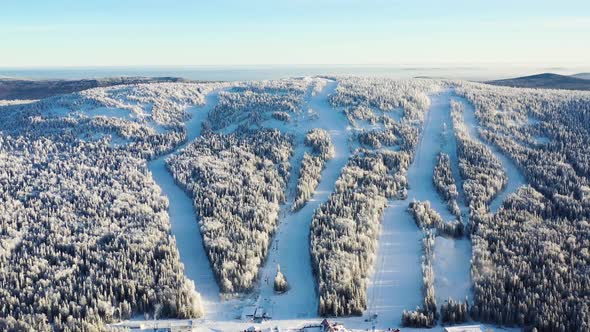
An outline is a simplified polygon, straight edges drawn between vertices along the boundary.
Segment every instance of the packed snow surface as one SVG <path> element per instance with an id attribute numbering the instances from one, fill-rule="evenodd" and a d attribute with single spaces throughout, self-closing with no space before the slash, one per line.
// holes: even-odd
<path id="1" fill-rule="evenodd" d="M 315 115 L 313 122 L 303 119 L 297 129 L 296 135 L 301 138 L 311 128 L 322 128 L 328 131 L 335 147 L 335 157 L 328 161 L 320 182 L 312 198 L 303 208 L 295 212 L 291 212 L 283 208 L 283 218 L 280 223 L 278 231 L 273 242 L 267 262 L 261 272 L 260 293 L 258 305 L 265 308 L 274 319 L 317 317 L 318 296 L 315 290 L 316 282 L 312 274 L 309 244 L 310 244 L 309 233 L 313 214 L 320 204 L 326 201 L 334 189 L 335 183 L 350 155 L 350 150 L 347 143 L 349 136 L 347 128 L 348 123 L 343 113 L 332 108 L 328 103 L 328 96 L 333 93 L 337 85 L 335 81 L 329 81 L 326 87 L 317 95 L 309 96 L 308 107 L 311 111 L 306 113 Z M 276 272 L 277 263 L 287 279 L 290 290 L 282 294 L 276 294 L 273 290 L 273 282 Z M 297 179 L 298 175 L 293 171 L 292 178 Z"/>
<path id="2" fill-rule="evenodd" d="M 212 93 L 207 96 L 205 105 L 201 107 L 195 107 L 189 110 L 192 117 L 186 124 L 187 132 L 187 142 L 179 147 L 171 153 L 149 162 L 148 167 L 154 179 L 162 190 L 162 194 L 169 199 L 169 212 L 172 233 L 175 237 L 181 260 L 184 264 L 186 276 L 194 282 L 203 302 L 204 308 L 207 313 L 214 312 L 220 302 L 219 288 L 210 267 L 209 260 L 204 249 L 202 238 L 192 200 L 175 182 L 171 173 L 167 170 L 165 161 L 170 155 L 179 151 L 187 144 L 200 135 L 201 125 L 208 113 L 217 103 L 217 93 Z"/>
<path id="3" fill-rule="evenodd" d="M 394 201 L 389 204 L 384 214 L 375 269 L 368 290 L 368 304 L 367 315 L 375 317 L 375 326 L 399 326 L 403 310 L 411 310 L 422 303 L 421 241 L 423 233 L 416 225 L 411 215 L 407 212 L 408 204 L 414 200 L 421 201 L 428 200 L 433 208 L 447 221 L 455 219 L 448 210 L 444 201 L 438 194 L 433 184 L 432 177 L 437 154 L 449 144 L 444 144 L 443 135 L 447 134 L 450 121 L 450 105 L 451 91 L 448 90 L 431 98 L 431 105 L 425 119 L 420 141 L 417 147 L 414 159 L 407 173 L 409 187 L 407 199 Z M 467 245 L 448 244 L 449 240 L 438 237 L 436 246 L 443 244 L 436 250 L 435 261 L 435 280 L 445 281 L 436 283 L 437 302 L 441 304 L 439 294 L 445 295 L 452 294 L 462 299 L 469 294 L 469 287 L 456 288 L 454 284 L 469 285 L 469 262 L 472 249 L 466 240 Z M 442 258 L 444 262 L 437 262 Z"/>

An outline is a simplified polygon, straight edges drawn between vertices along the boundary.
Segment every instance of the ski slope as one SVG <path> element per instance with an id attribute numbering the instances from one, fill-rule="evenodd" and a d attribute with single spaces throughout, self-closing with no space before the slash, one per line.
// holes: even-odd
<path id="1" fill-rule="evenodd" d="M 426 115 L 419 143 L 416 150 L 414 159 L 408 170 L 407 176 L 409 187 L 407 199 L 390 202 L 385 212 L 382 224 L 376 263 L 368 289 L 368 307 L 365 315 L 375 317 L 375 326 L 399 326 L 403 310 L 412 310 L 422 303 L 421 241 L 423 234 L 407 211 L 408 204 L 414 200 L 428 200 L 433 208 L 446 220 L 454 220 L 454 216 L 447 210 L 446 204 L 436 191 L 432 179 L 437 154 L 447 145 L 443 144 L 442 135 L 448 135 L 448 123 L 450 123 L 450 100 L 452 93 L 449 89 L 439 94 L 432 96 L 430 108 Z M 468 271 L 470 264 L 471 248 L 467 240 L 457 245 L 453 239 L 436 238 L 434 266 L 435 272 L 435 290 L 437 294 L 437 301 L 442 301 L 443 297 L 451 295 L 463 298 L 469 294 L 470 277 Z M 455 155 L 457 151 L 448 151 L 451 155 Z"/>
<path id="2" fill-rule="evenodd" d="M 186 142 L 170 153 L 162 156 L 148 163 L 148 167 L 154 179 L 162 190 L 162 195 L 168 198 L 169 204 L 168 212 L 170 219 L 172 233 L 175 237 L 181 260 L 184 265 L 186 277 L 194 282 L 198 293 L 200 293 L 206 315 L 218 316 L 224 309 L 220 305 L 219 289 L 204 248 L 199 226 L 192 200 L 176 183 L 172 175 L 166 168 L 166 158 L 178 152 L 200 135 L 201 125 L 209 112 L 217 103 L 217 92 L 212 92 L 206 98 L 205 106 L 188 109 L 192 118 L 186 123 L 187 135 Z"/>
<path id="3" fill-rule="evenodd" d="M 257 305 L 263 307 L 275 319 L 285 319 L 317 317 L 318 297 L 316 290 L 316 281 L 312 274 L 309 244 L 310 227 L 314 211 L 327 199 L 334 189 L 335 183 L 350 156 L 348 122 L 343 113 L 332 108 L 328 102 L 328 96 L 333 93 L 337 85 L 335 81 L 328 81 L 320 94 L 308 96 L 308 107 L 316 120 L 312 122 L 308 120 L 301 121 L 297 133 L 300 143 L 294 157 L 295 163 L 300 163 L 303 152 L 302 139 L 306 132 L 313 128 L 322 128 L 328 131 L 330 135 L 335 148 L 335 157 L 327 162 L 319 184 L 313 196 L 305 206 L 296 212 L 291 212 L 289 203 L 283 208 L 279 227 L 272 244 L 267 261 L 260 274 L 260 292 Z M 276 294 L 272 289 L 278 263 L 289 284 L 290 290 L 282 294 Z M 299 171 L 298 167 L 293 169 L 290 198 L 291 204 L 295 197 L 294 193 Z"/>
<path id="4" fill-rule="evenodd" d="M 301 114 L 289 124 L 269 119 L 264 125 L 295 135 L 297 144 L 292 159 L 292 173 L 289 180 L 287 201 L 281 209 L 279 226 L 272 242 L 267 259 L 260 271 L 258 284 L 253 293 L 239 298 L 225 299 L 221 297 L 204 248 L 192 201 L 175 182 L 165 166 L 165 159 L 199 136 L 202 122 L 217 102 L 217 92 L 209 93 L 204 106 L 191 109 L 192 117 L 187 124 L 187 142 L 171 153 L 149 163 L 149 168 L 170 203 L 169 211 L 172 228 L 187 277 L 195 282 L 197 291 L 201 294 L 206 317 L 191 321 L 203 330 L 242 330 L 252 325 L 263 328 L 280 327 L 284 329 L 299 328 L 307 324 L 318 323 L 321 319 L 317 314 L 318 298 L 309 255 L 309 229 L 314 211 L 333 193 L 335 183 L 351 154 L 351 134 L 353 129 L 344 114 L 329 105 L 328 98 L 335 90 L 337 82 L 329 80 L 320 93 L 307 95 L 308 111 Z M 435 189 L 432 179 L 437 154 L 441 151 L 450 154 L 454 174 L 460 193 L 459 202 L 464 218 L 468 215 L 462 190 L 456 147 L 450 114 L 450 99 L 458 97 L 449 89 L 431 97 L 431 104 L 426 116 L 414 159 L 407 173 L 409 187 L 407 199 L 390 201 L 384 213 L 376 259 L 367 291 L 368 305 L 364 317 L 349 317 L 336 320 L 355 330 L 382 329 L 401 326 L 402 310 L 411 310 L 422 304 L 421 241 L 423 234 L 407 211 L 408 204 L 413 200 L 428 200 L 433 208 L 446 220 L 455 219 Z M 434 264 L 436 298 L 439 306 L 449 297 L 458 300 L 471 299 L 470 261 L 471 257 L 471 242 L 467 239 L 452 239 L 436 237 Z M 335 157 L 327 162 L 320 182 L 312 198 L 302 209 L 292 213 L 290 207 L 295 197 L 295 189 L 302 157 L 307 148 L 302 145 L 304 134 L 312 128 L 323 128 L 329 132 L 335 147 Z M 482 141 L 500 158 L 509 176 L 509 186 L 491 203 L 496 210 L 504 199 L 524 182 L 516 167 L 494 147 Z M 254 324 L 243 319 L 244 308 L 261 306 L 273 319 Z M 473 108 L 463 99 L 465 106 L 464 120 L 472 136 L 480 140 Z M 276 294 L 272 286 L 278 264 L 291 287 L 286 293 Z M 427 331 L 438 331 L 443 329 L 439 326 Z M 360 127 L 370 126 L 361 122 Z"/>
<path id="5" fill-rule="evenodd" d="M 489 204 L 490 212 L 495 213 L 499 209 L 506 198 L 513 193 L 514 193 L 522 186 L 526 184 L 525 178 L 518 168 L 514 161 L 501 152 L 498 147 L 482 139 L 479 133 L 479 123 L 475 115 L 475 109 L 469 101 L 461 97 L 456 97 L 455 99 L 463 104 L 464 108 L 463 116 L 463 120 L 468 130 L 470 136 L 489 148 L 500 161 L 504 170 L 505 170 L 508 178 L 507 184 L 505 187 Z"/>

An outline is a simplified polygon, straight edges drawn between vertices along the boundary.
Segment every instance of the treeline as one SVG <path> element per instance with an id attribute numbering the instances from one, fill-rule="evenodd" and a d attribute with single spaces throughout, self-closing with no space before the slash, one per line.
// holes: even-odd
<path id="1" fill-rule="evenodd" d="M 494 216 L 478 210 L 473 213 L 472 231 L 473 251 L 472 276 L 474 283 L 474 302 L 470 313 L 474 319 L 504 325 L 515 325 L 542 331 L 590 331 L 590 279 L 589 275 L 590 257 L 587 250 L 590 246 L 590 212 L 588 167 L 589 149 L 590 93 L 582 92 L 503 88 L 471 83 L 459 83 L 457 91 L 474 104 L 484 137 L 513 159 L 522 171 L 530 185 L 511 195 Z"/>
<path id="2" fill-rule="evenodd" d="M 214 272 L 224 293 L 244 292 L 250 289 L 257 277 L 260 266 L 267 256 L 269 245 L 278 222 L 279 205 L 285 201 L 286 182 L 289 176 L 292 151 L 292 137 L 281 134 L 278 130 L 263 129 L 239 131 L 228 135 L 209 133 L 197 139 L 178 154 L 171 157 L 167 160 L 168 167 L 176 180 L 193 198 L 195 207 L 199 217 L 204 244 Z"/>
<path id="3" fill-rule="evenodd" d="M 447 324 L 451 325 L 458 324 L 466 322 L 470 319 L 469 312 L 470 310 L 468 300 L 466 298 L 464 302 L 458 302 L 450 298 L 444 302 L 441 306 L 441 310 L 440 317 L 443 324 Z"/>
<path id="4" fill-rule="evenodd" d="M 372 130 L 368 131 L 364 130 L 357 134 L 357 138 L 360 144 L 371 148 L 378 149 L 384 147 L 382 146 L 390 147 L 398 145 L 402 143 L 399 138 L 393 132 L 393 130 Z"/>
<path id="5" fill-rule="evenodd" d="M 414 201 L 409 204 L 408 209 L 412 215 L 418 227 L 424 230 L 431 229 L 435 229 L 438 235 L 456 238 L 460 238 L 463 237 L 465 232 L 464 225 L 460 220 L 448 221 L 445 222 L 439 213 L 432 208 L 429 201 Z"/>
<path id="6" fill-rule="evenodd" d="M 308 147 L 312 149 L 312 153 L 305 152 L 303 158 L 296 190 L 296 198 L 293 204 L 292 210 L 296 211 L 302 208 L 313 195 L 321 179 L 321 173 L 325 167 L 326 162 L 334 157 L 335 152 L 333 144 L 329 133 L 323 129 L 316 128 L 309 131 L 305 137 L 304 144 Z"/>

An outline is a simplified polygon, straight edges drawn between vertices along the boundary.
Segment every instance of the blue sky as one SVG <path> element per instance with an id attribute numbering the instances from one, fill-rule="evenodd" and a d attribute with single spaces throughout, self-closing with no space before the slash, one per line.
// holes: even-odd
<path id="1" fill-rule="evenodd" d="M 206 1 L 172 0 L 51 0 L 1 0 L 0 5 L 0 67 L 55 66 L 196 65 L 314 64 L 421 65 L 518 64 L 553 66 L 588 66 L 590 62 L 590 1 L 500 0 L 491 1 L 473 0 L 389 0 L 321 0 L 265 1 L 210 0 Z"/>

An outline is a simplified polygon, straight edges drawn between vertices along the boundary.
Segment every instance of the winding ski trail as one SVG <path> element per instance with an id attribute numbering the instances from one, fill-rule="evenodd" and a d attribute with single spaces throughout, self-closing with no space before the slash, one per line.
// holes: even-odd
<path id="1" fill-rule="evenodd" d="M 508 179 L 507 184 L 489 204 L 490 212 L 496 213 L 506 198 L 517 191 L 522 186 L 526 184 L 525 178 L 513 160 L 503 153 L 498 147 L 483 139 L 482 138 L 479 133 L 479 122 L 475 114 L 475 108 L 469 101 L 462 97 L 457 97 L 453 98 L 455 99 L 464 105 L 463 120 L 468 130 L 470 137 L 474 139 L 489 148 L 492 152 L 500 161 L 503 168 L 506 172 Z"/>
<path id="2" fill-rule="evenodd" d="M 179 146 L 175 150 L 147 163 L 154 179 L 162 190 L 162 195 L 168 199 L 169 203 L 168 211 L 170 219 L 172 233 L 175 238 L 181 261 L 184 265 L 186 277 L 194 282 L 198 293 L 200 293 L 206 317 L 218 315 L 222 309 L 219 288 L 210 265 L 209 260 L 204 247 L 199 225 L 192 200 L 181 187 L 176 184 L 173 176 L 166 167 L 166 158 L 177 153 L 201 134 L 201 125 L 206 118 L 210 110 L 214 108 L 218 101 L 218 92 L 214 91 L 206 95 L 205 106 L 190 108 L 191 118 L 186 124 L 187 138 L 185 143 Z"/>
<path id="3" fill-rule="evenodd" d="M 333 94 L 337 85 L 336 81 L 327 81 L 326 85 L 318 95 L 308 97 L 308 106 L 317 117 L 313 119 L 305 120 L 299 123 L 298 135 L 302 138 L 309 129 L 316 128 L 322 128 L 328 131 L 330 135 L 335 148 L 335 156 L 327 162 L 320 181 L 312 197 L 303 208 L 294 212 L 290 211 L 291 205 L 295 197 L 295 189 L 299 173 L 299 167 L 295 168 L 292 174 L 291 192 L 289 201 L 283 209 L 282 217 L 267 260 L 260 272 L 259 298 L 257 305 L 263 307 L 275 319 L 285 319 L 317 317 L 318 299 L 316 291 L 316 282 L 312 273 L 310 251 L 310 227 L 314 211 L 326 200 L 333 191 L 337 180 L 351 153 L 348 144 L 349 133 L 348 128 L 348 121 L 343 113 L 331 107 L 328 101 L 328 97 Z M 282 272 L 286 277 L 290 287 L 289 291 L 282 294 L 276 294 L 273 289 L 273 285 L 277 264 L 279 264 Z M 302 139 L 295 154 L 294 163 L 300 162 L 304 150 Z"/>
<path id="4" fill-rule="evenodd" d="M 448 210 L 445 202 L 436 191 L 432 178 L 438 152 L 443 151 L 452 156 L 456 155 L 456 145 L 452 144 L 454 138 L 448 129 L 451 122 L 450 113 L 450 101 L 453 93 L 449 88 L 431 97 L 431 104 L 426 116 L 421 133 L 421 138 L 416 150 L 414 159 L 407 172 L 409 187 L 406 199 L 391 201 L 384 213 L 375 266 L 367 291 L 368 297 L 368 307 L 365 315 L 373 318 L 375 326 L 400 326 L 403 310 L 412 310 L 423 303 L 421 260 L 422 253 L 421 242 L 423 235 L 421 230 L 416 225 L 411 215 L 407 212 L 408 204 L 414 200 L 422 201 L 428 200 L 433 208 L 446 220 L 456 219 Z M 435 272 L 435 291 L 439 305 L 448 296 L 461 299 L 470 294 L 471 284 L 469 274 L 471 247 L 468 240 L 456 240 L 436 237 L 434 266 Z"/>

